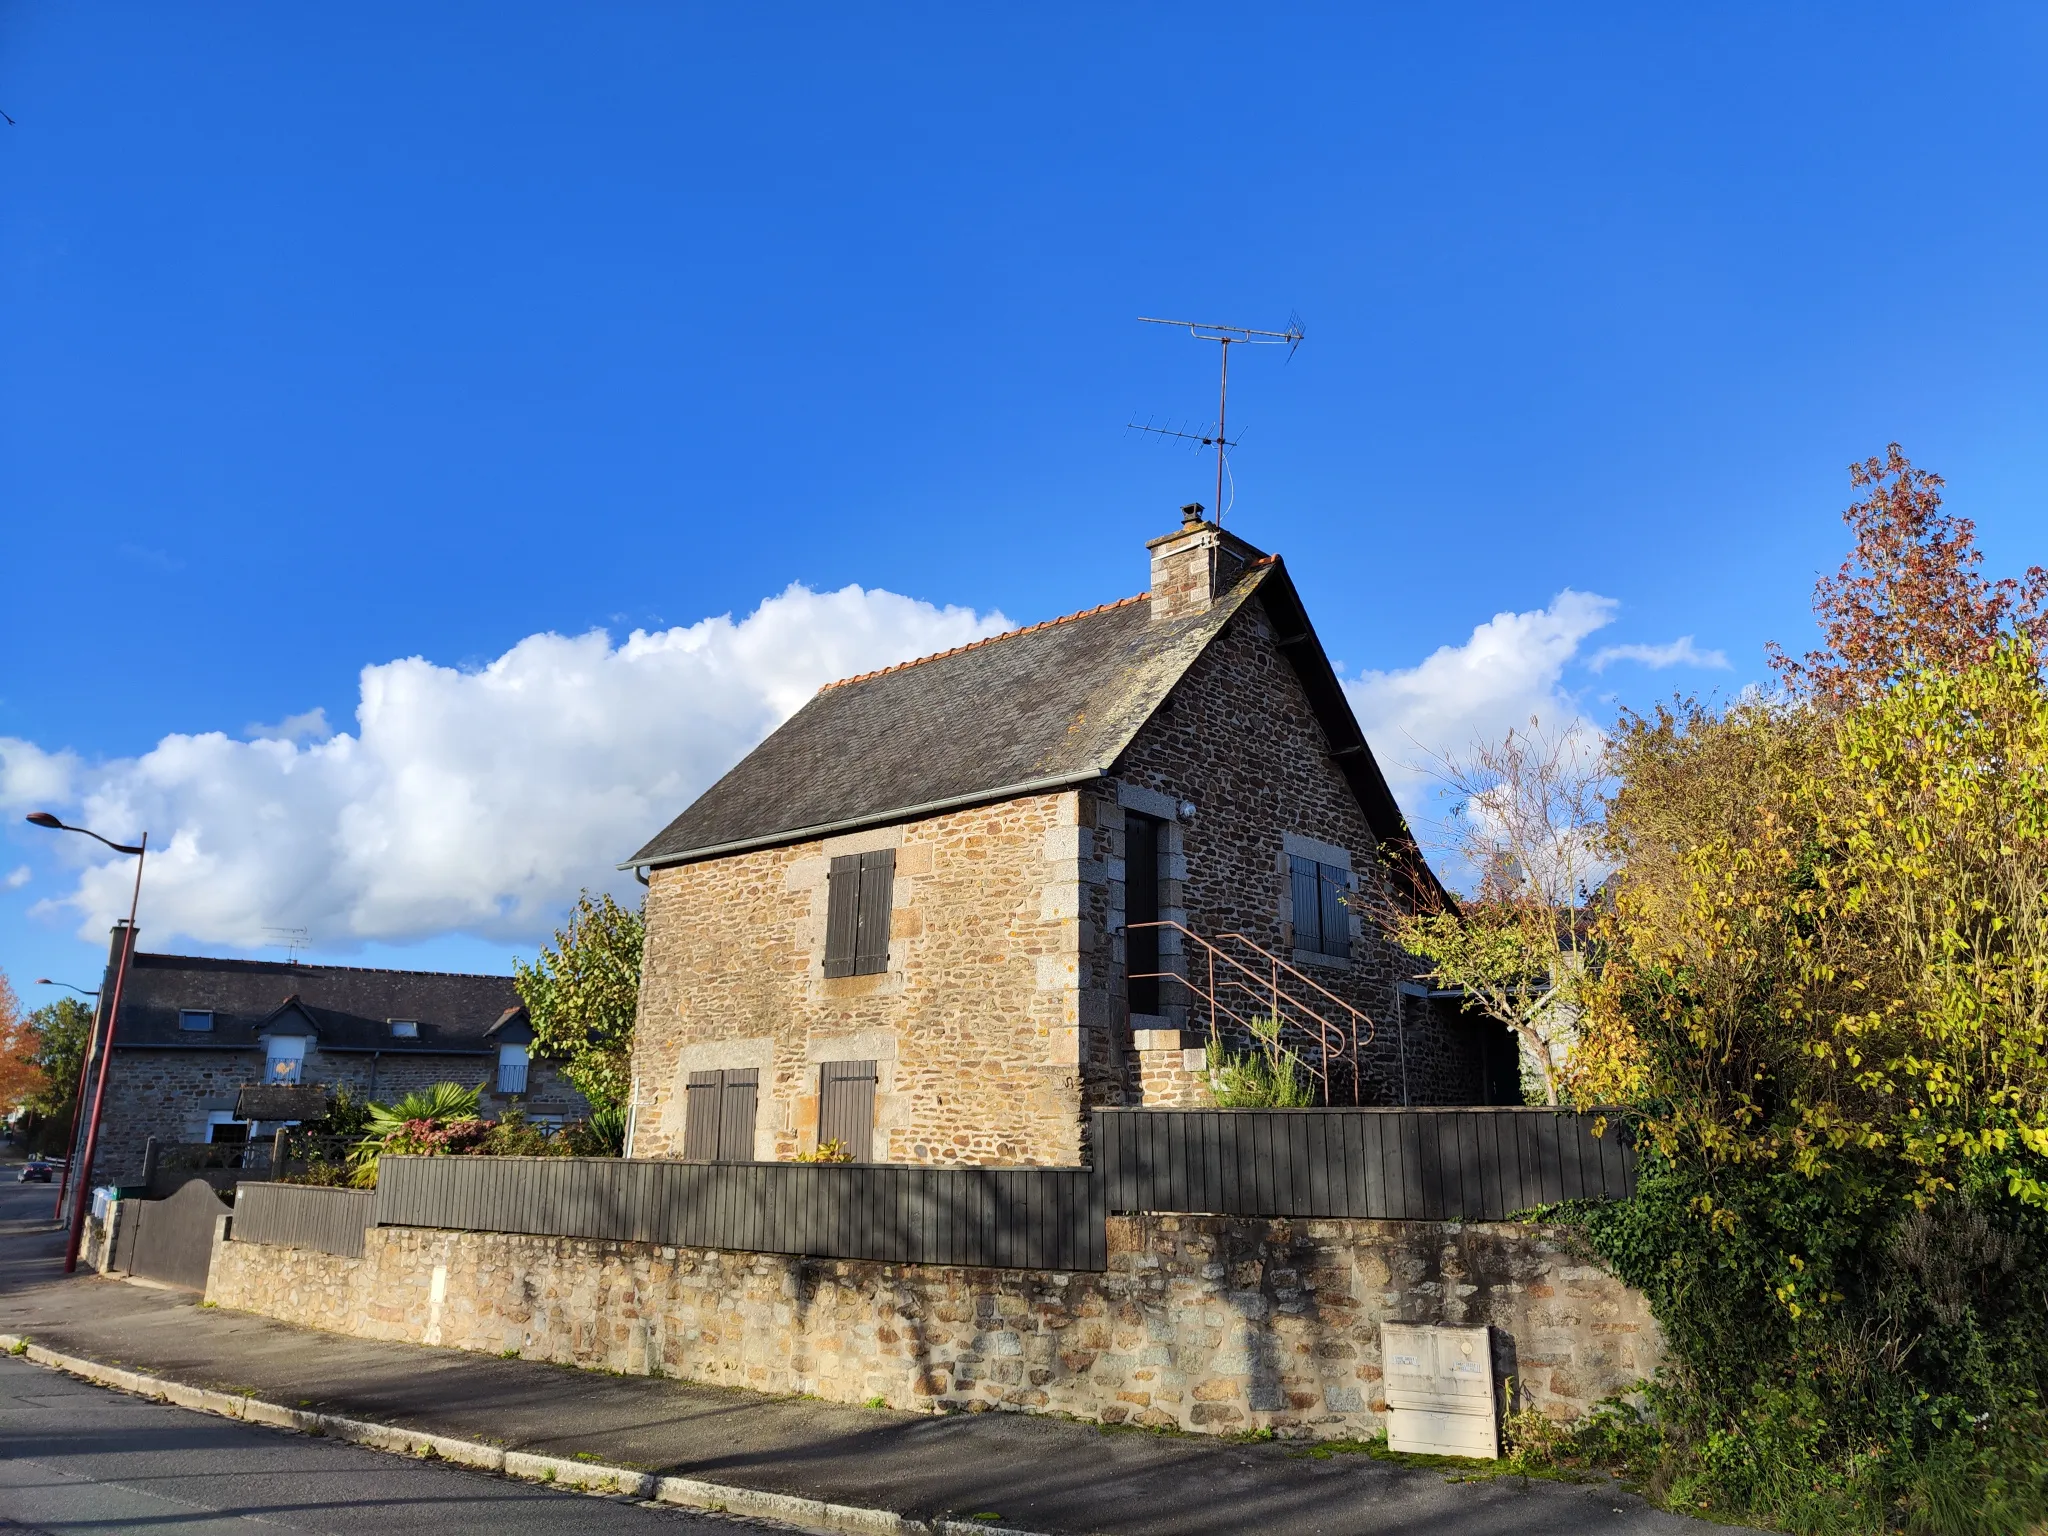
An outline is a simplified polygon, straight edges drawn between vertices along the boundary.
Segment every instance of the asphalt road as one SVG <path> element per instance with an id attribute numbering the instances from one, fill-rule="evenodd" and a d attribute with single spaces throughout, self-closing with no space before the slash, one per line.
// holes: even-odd
<path id="1" fill-rule="evenodd" d="M 383 1536 L 565 1536 L 595 1528 L 628 1536 L 730 1536 L 744 1529 L 787 1529 L 562 1492 L 152 1403 L 80 1382 L 19 1359 L 0 1357 L 0 1529 L 83 1536 L 162 1532 L 188 1536 L 253 1536 L 282 1527 L 290 1531 Z"/>

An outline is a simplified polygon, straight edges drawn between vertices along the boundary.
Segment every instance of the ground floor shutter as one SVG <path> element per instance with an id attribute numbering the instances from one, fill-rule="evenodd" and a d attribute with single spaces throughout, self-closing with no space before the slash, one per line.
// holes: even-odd
<path id="1" fill-rule="evenodd" d="M 691 1072 L 686 1085 L 684 1159 L 694 1161 L 750 1161 L 754 1159 L 754 1134 L 757 1109 L 758 1075 L 757 1069 Z"/>
<path id="2" fill-rule="evenodd" d="M 719 1161 L 732 1162 L 753 1161 L 755 1154 L 755 1131 L 758 1072 L 754 1069 L 736 1069 L 724 1073 L 717 1156 Z"/>
<path id="3" fill-rule="evenodd" d="M 818 1144 L 836 1141 L 848 1149 L 857 1163 L 871 1161 L 878 1063 L 871 1061 L 826 1062 L 821 1067 Z"/>

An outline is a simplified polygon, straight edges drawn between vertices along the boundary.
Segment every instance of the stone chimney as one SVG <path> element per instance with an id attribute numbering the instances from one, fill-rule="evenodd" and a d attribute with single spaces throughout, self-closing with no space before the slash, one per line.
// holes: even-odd
<path id="1" fill-rule="evenodd" d="M 1173 533 L 1147 542 L 1151 557 L 1150 616 L 1153 622 L 1164 622 L 1203 612 L 1228 591 L 1252 564 L 1265 557 L 1263 552 L 1203 518 L 1203 505 L 1195 503 L 1182 507 L 1183 525 Z"/>

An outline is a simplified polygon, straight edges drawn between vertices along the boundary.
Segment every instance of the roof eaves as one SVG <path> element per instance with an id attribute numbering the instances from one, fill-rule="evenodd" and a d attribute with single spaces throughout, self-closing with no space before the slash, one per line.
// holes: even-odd
<path id="1" fill-rule="evenodd" d="M 1105 777 L 1108 770 L 1098 765 L 1041 778 L 976 791 L 915 805 L 878 811 L 839 821 L 769 833 L 724 843 L 621 862 L 615 866 L 618 870 L 655 869 L 830 836 L 875 826 L 913 820 L 944 812 L 1078 785 Z"/>

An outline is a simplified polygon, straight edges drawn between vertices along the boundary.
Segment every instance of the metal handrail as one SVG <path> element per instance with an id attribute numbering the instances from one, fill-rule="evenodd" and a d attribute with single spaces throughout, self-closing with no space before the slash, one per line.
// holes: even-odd
<path id="1" fill-rule="evenodd" d="M 1375 1038 L 1376 1027 L 1371 1017 L 1243 934 L 1234 931 L 1217 936 L 1221 940 L 1234 940 L 1265 962 L 1265 975 L 1178 921 L 1160 920 L 1128 923 L 1126 929 L 1171 929 L 1200 947 L 1206 958 L 1208 975 L 1206 990 L 1185 974 L 1166 970 L 1128 974 L 1128 979 L 1171 979 L 1179 982 L 1207 1005 L 1210 1040 L 1219 1043 L 1218 1012 L 1249 1030 L 1250 1021 L 1219 1000 L 1220 991 L 1237 991 L 1267 999 L 1271 1015 L 1284 1026 L 1283 1001 L 1288 1013 L 1312 1021 L 1322 1054 L 1322 1065 L 1303 1063 L 1322 1083 L 1325 1102 L 1335 1102 L 1329 1067 L 1336 1061 L 1349 1059 L 1353 1103 L 1362 1103 L 1362 1050 Z M 1347 1017 L 1335 1023 L 1280 987 L 1282 972 L 1327 999 Z M 1225 979 L 1219 988 L 1216 972 L 1219 958 L 1226 966 Z M 1256 986 L 1229 974 L 1232 968 L 1252 980 Z"/>

